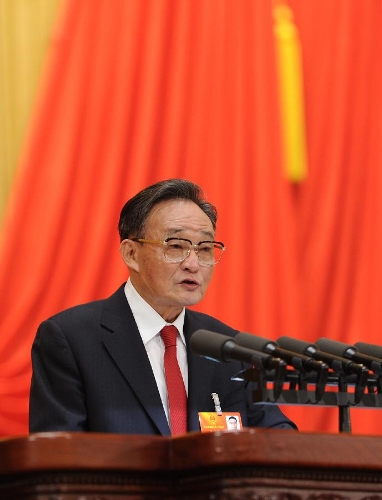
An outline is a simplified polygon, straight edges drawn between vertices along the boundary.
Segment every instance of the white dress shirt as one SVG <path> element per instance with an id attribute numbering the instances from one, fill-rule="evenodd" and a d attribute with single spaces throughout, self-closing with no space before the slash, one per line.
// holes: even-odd
<path id="1" fill-rule="evenodd" d="M 164 353 L 165 349 L 164 344 L 160 335 L 160 330 L 168 324 L 138 293 L 132 284 L 129 278 L 124 289 L 126 297 L 130 306 L 144 345 L 146 349 L 152 368 L 159 392 L 167 418 L 169 418 L 167 388 L 164 371 Z M 177 337 L 177 355 L 178 361 L 185 385 L 186 392 L 188 395 L 188 371 L 186 347 L 183 331 L 185 312 L 184 307 L 180 314 L 172 324 L 178 329 L 179 334 Z"/>

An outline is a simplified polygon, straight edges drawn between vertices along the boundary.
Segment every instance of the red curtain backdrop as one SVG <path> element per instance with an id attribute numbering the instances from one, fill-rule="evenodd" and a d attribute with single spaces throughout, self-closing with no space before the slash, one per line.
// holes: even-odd
<path id="1" fill-rule="evenodd" d="M 280 122 L 271 0 L 66 0 L 55 30 L 39 95 L 4 224 L 1 247 L 0 272 L 0 435 L 26 434 L 30 375 L 30 349 L 38 324 L 48 316 L 71 305 L 107 296 L 128 277 L 118 252 L 117 222 L 120 209 L 128 198 L 150 183 L 169 177 L 189 178 L 203 186 L 209 199 L 219 207 L 218 238 L 228 246 L 207 295 L 197 307 L 244 331 L 275 339 L 284 334 L 313 342 L 323 336 L 350 343 L 361 340 L 381 345 L 382 231 L 382 46 L 380 42 L 382 3 L 376 0 L 290 0 L 302 47 L 308 163 L 307 180 L 297 185 L 287 179 L 282 168 Z M 337 408 L 282 407 L 302 430 L 338 432 Z M 378 411 L 356 408 L 351 410 L 353 432 L 382 434 L 382 420 Z"/>

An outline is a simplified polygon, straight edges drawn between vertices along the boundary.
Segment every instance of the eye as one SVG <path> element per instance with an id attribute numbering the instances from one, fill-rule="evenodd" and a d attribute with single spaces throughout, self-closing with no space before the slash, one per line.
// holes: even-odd
<path id="1" fill-rule="evenodd" d="M 182 249 L 184 246 L 185 245 L 180 242 L 170 241 L 172 242 L 168 242 L 168 247 L 170 247 L 172 249 Z"/>
<path id="2" fill-rule="evenodd" d="M 214 245 L 211 243 L 204 243 L 200 245 L 198 250 L 200 253 L 209 254 L 213 253 L 214 249 Z"/>
<path id="3" fill-rule="evenodd" d="M 167 247 L 174 250 L 182 250 L 187 249 L 190 247 L 190 243 L 188 241 L 174 238 L 172 239 L 167 240 Z"/>

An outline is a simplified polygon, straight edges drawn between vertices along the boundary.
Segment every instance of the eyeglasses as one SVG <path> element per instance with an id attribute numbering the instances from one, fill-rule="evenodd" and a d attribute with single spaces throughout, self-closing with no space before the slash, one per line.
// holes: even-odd
<path id="1" fill-rule="evenodd" d="M 130 238 L 133 241 L 164 246 L 164 256 L 167 261 L 177 263 L 184 261 L 190 254 L 193 248 L 201 265 L 208 266 L 213 266 L 219 262 L 225 250 L 225 246 L 222 242 L 210 241 L 202 241 L 197 244 L 193 244 L 189 239 L 177 238 L 170 237 L 163 241 L 157 240 L 150 240 L 142 238 Z"/>

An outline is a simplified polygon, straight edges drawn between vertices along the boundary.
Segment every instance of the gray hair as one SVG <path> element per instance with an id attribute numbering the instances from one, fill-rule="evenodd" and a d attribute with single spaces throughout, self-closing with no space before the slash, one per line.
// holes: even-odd
<path id="1" fill-rule="evenodd" d="M 121 211 L 118 228 L 121 241 L 128 238 L 135 237 L 143 237 L 145 228 L 146 221 L 153 207 L 162 201 L 176 199 L 192 201 L 207 215 L 211 222 L 214 230 L 216 230 L 217 212 L 216 207 L 206 200 L 202 188 L 188 180 L 178 179 L 168 179 L 152 185 L 142 190 L 129 200 L 125 204 Z"/>

